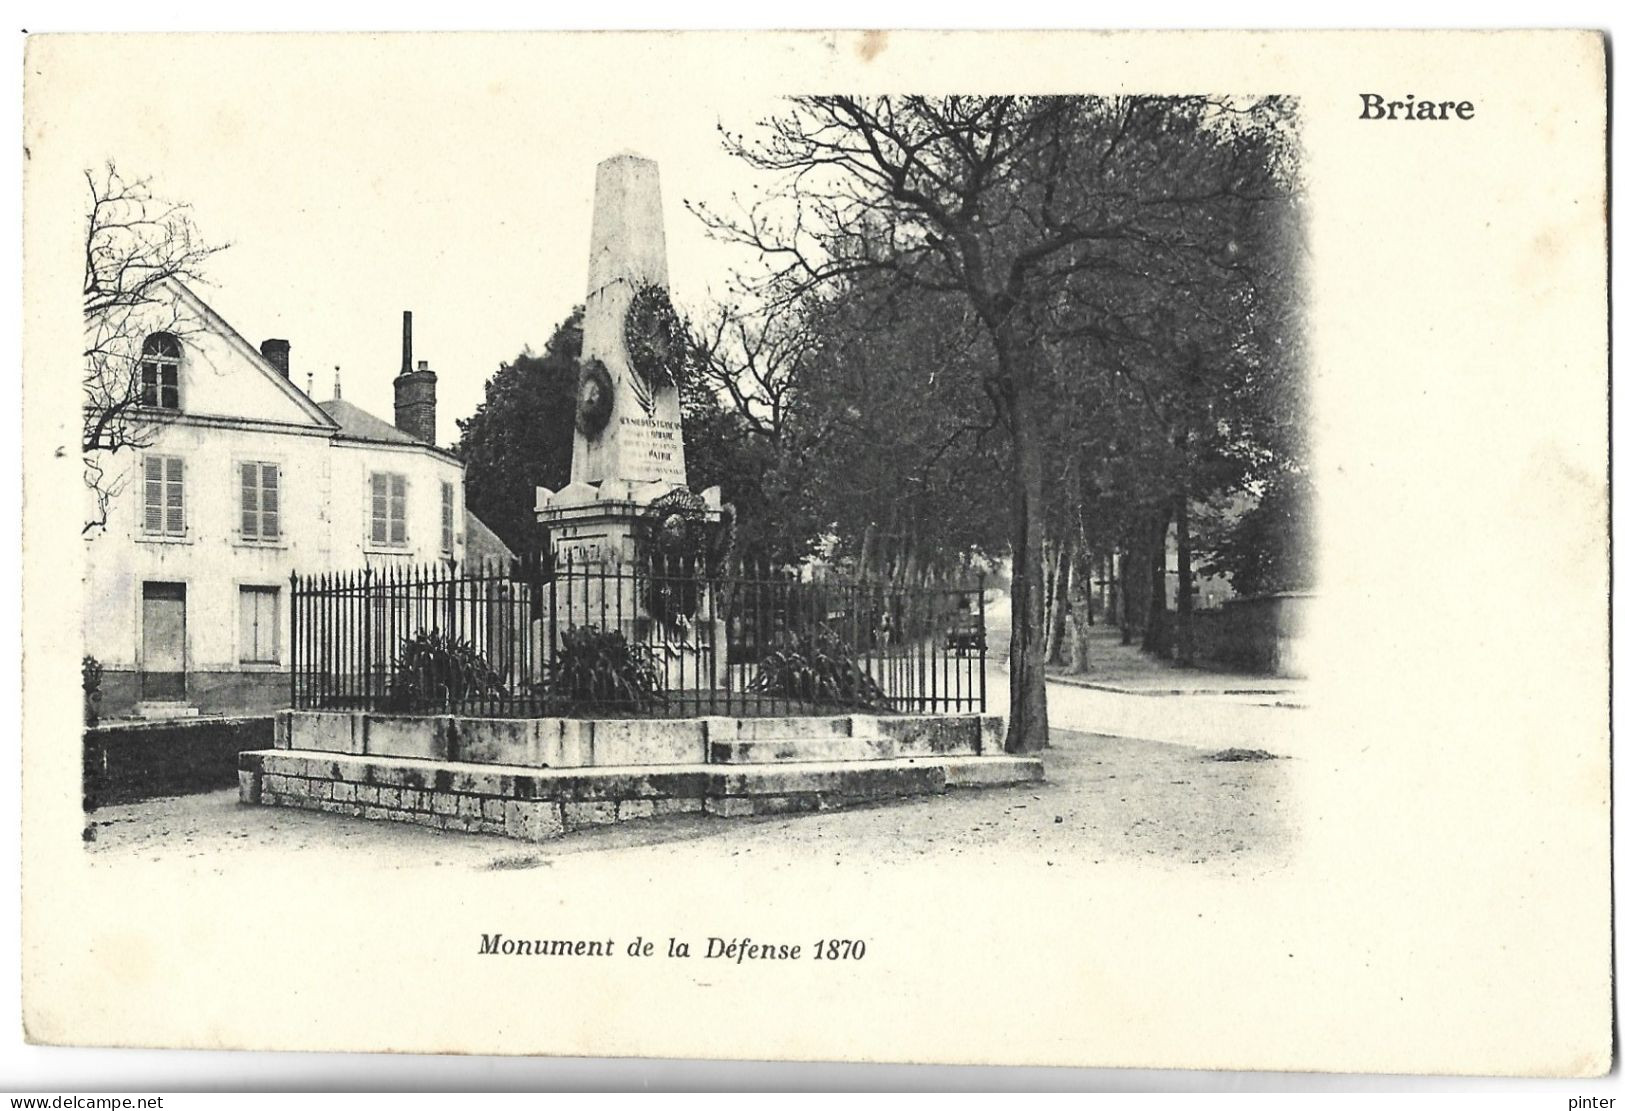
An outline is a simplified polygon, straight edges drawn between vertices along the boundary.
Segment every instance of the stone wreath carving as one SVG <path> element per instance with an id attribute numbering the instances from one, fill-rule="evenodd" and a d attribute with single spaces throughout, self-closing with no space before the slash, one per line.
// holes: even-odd
<path id="1" fill-rule="evenodd" d="M 650 282 L 636 288 L 623 321 L 623 337 L 629 362 L 633 371 L 632 386 L 639 403 L 647 415 L 653 416 L 656 396 L 660 390 L 677 386 L 680 382 L 687 351 L 687 338 L 683 324 L 663 286 Z"/>
<path id="2" fill-rule="evenodd" d="M 576 409 L 576 424 L 579 431 L 589 439 L 597 438 L 608 424 L 614 406 L 614 387 L 612 378 L 603 363 L 596 359 L 591 359 L 582 367 L 578 384 L 578 397 Z"/>

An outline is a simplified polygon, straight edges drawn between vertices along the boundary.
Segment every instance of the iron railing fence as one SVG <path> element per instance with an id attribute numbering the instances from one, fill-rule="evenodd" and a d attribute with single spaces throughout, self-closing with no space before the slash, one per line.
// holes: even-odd
<path id="1" fill-rule="evenodd" d="M 790 573 L 734 568 L 718 573 L 691 563 L 582 562 L 530 557 L 481 565 L 383 566 L 291 578 L 291 700 L 294 707 L 502 717 L 582 716 L 782 716 L 862 711 L 924 713 L 983 712 L 986 706 L 985 584 L 925 585 L 833 580 L 805 581 Z"/>

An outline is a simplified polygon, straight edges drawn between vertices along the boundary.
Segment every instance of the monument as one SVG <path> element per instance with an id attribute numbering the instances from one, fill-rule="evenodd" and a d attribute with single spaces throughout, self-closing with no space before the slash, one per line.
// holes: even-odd
<path id="1" fill-rule="evenodd" d="M 651 614 L 647 591 L 623 581 L 622 574 L 648 575 L 653 554 L 649 546 L 664 516 L 675 515 L 700 528 L 716 529 L 723 517 L 720 487 L 697 495 L 687 490 L 678 381 L 686 349 L 682 324 L 670 302 L 658 165 L 629 151 L 599 162 L 596 177 L 580 374 L 570 484 L 558 492 L 537 487 L 535 510 L 556 564 L 601 575 L 598 583 L 583 583 L 560 613 L 560 623 L 619 627 L 629 641 L 660 646 L 668 653 L 715 653 L 724 642 L 703 597 L 693 614 Z M 714 657 L 703 666 L 678 669 L 694 678 L 727 665 Z M 614 568 L 614 582 L 601 577 Z"/>
<path id="2" fill-rule="evenodd" d="M 748 712 L 743 672 L 758 661 L 737 661 L 738 687 L 731 685 L 723 591 L 716 588 L 717 545 L 697 559 L 679 554 L 696 536 L 717 538 L 725 513 L 718 487 L 697 495 L 686 488 L 679 386 L 685 352 L 681 324 L 669 302 L 657 166 L 638 155 L 620 154 L 598 165 L 571 482 L 560 492 L 537 488 L 536 518 L 547 529 L 551 566 L 495 583 L 498 598 L 528 597 L 529 660 L 546 667 L 570 628 L 618 633 L 661 668 L 663 697 L 653 717 L 593 703 L 587 716 L 521 716 L 545 708 L 481 695 L 456 702 L 445 684 L 427 706 L 401 708 L 384 699 L 331 693 L 318 664 L 299 658 L 326 643 L 370 643 L 344 631 L 350 614 L 370 630 L 369 607 L 327 605 L 321 591 L 293 597 L 305 622 L 326 621 L 320 632 L 302 623 L 291 641 L 290 670 L 319 680 L 297 690 L 296 708 L 278 712 L 272 749 L 239 754 L 240 801 L 537 840 L 626 820 L 699 812 L 725 817 L 823 809 L 970 787 L 1042 782 L 1041 760 L 1003 754 L 1003 722 L 970 697 L 922 714 L 829 703 L 836 713 L 778 717 Z M 449 581 L 460 629 L 483 629 L 487 646 L 516 632 L 501 620 L 478 623 L 491 579 L 390 579 L 391 612 L 437 612 Z M 805 613 L 785 604 L 789 585 L 774 598 L 756 595 L 755 618 L 769 625 Z M 364 649 L 373 669 L 395 669 L 393 653 Z M 769 697 L 770 712 L 796 703 Z"/>

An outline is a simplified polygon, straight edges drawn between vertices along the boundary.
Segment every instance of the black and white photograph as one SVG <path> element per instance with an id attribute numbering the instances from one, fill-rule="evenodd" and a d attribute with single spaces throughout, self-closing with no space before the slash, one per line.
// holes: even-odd
<path id="1" fill-rule="evenodd" d="M 33 1043 L 173 1048 L 1599 1077 L 1613 1068 L 1609 832 L 1605 82 L 1601 38 L 1581 33 L 702 33 L 35 36 L 24 87 L 24 1028 Z"/>

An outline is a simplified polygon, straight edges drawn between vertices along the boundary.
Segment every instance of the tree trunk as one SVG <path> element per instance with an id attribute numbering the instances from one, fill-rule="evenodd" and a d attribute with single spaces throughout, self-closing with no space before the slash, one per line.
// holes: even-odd
<path id="1" fill-rule="evenodd" d="M 1107 605 L 1107 623 L 1124 624 L 1122 580 L 1122 553 L 1120 549 L 1115 549 L 1107 554 L 1107 574 L 1109 578 L 1110 599 Z"/>
<path id="2" fill-rule="evenodd" d="M 1177 662 L 1180 667 L 1194 666 L 1193 585 L 1189 523 L 1189 498 L 1182 495 L 1177 502 L 1178 639 Z"/>
<path id="3" fill-rule="evenodd" d="M 1094 599 L 1094 586 L 1097 579 L 1098 557 L 1091 555 L 1084 561 L 1085 574 L 1083 596 L 1086 624 L 1092 627 L 1095 623 L 1096 617 L 1096 609 Z"/>
<path id="4" fill-rule="evenodd" d="M 1059 541 L 1052 593 L 1046 660 L 1047 664 L 1058 665 L 1064 662 L 1067 621 L 1071 606 L 1072 538 L 1068 534 Z"/>
<path id="5" fill-rule="evenodd" d="M 1072 592 L 1065 625 L 1067 645 L 1067 669 L 1070 674 L 1079 675 L 1092 669 L 1089 654 L 1089 635 L 1092 624 L 1090 598 L 1093 586 L 1091 568 L 1093 561 L 1087 557 L 1080 544 L 1080 549 L 1073 561 Z M 1084 571 L 1081 583 L 1082 599 L 1078 597 L 1079 580 L 1076 573 L 1080 568 Z"/>
<path id="6" fill-rule="evenodd" d="M 1167 622 L 1166 575 L 1166 546 L 1169 515 L 1167 509 L 1158 513 L 1148 553 L 1147 599 L 1145 630 L 1142 646 L 1143 651 L 1161 654 Z"/>
<path id="7" fill-rule="evenodd" d="M 1131 645 L 1133 633 L 1139 622 L 1142 597 L 1140 567 L 1136 541 L 1131 538 L 1123 549 L 1118 569 L 1118 578 L 1114 589 L 1119 599 L 1121 612 L 1120 623 L 1122 645 Z"/>
<path id="8" fill-rule="evenodd" d="M 856 577 L 859 581 L 863 580 L 868 572 L 872 557 L 875 532 L 875 524 L 871 522 L 865 526 L 856 569 Z"/>
<path id="9" fill-rule="evenodd" d="M 1063 555 L 1062 542 L 1058 539 L 1048 539 L 1047 548 L 1049 552 L 1047 593 L 1046 598 L 1046 638 L 1048 631 L 1048 622 L 1052 617 L 1059 599 L 1057 589 L 1060 579 Z"/>
<path id="10" fill-rule="evenodd" d="M 1089 652 L 1089 644 L 1088 625 L 1079 619 L 1075 609 L 1067 620 L 1070 646 L 1070 658 L 1068 664 L 1068 672 L 1075 675 L 1089 672 L 1092 667 Z"/>
<path id="11" fill-rule="evenodd" d="M 1006 747 L 1012 753 L 1032 753 L 1048 747 L 1047 698 L 1044 669 L 1043 473 L 1041 451 L 1028 411 L 1029 402 L 1020 384 L 1011 384 L 1005 397 L 1012 449 L 1011 490 L 1015 508 L 1012 547 L 1010 678 L 1010 716 Z M 1008 367 L 1008 347 L 1001 352 L 1000 365 Z"/>
<path id="12" fill-rule="evenodd" d="M 905 554 L 899 570 L 901 583 L 906 587 L 917 586 L 920 573 L 918 544 L 911 528 L 905 534 L 903 550 Z"/>

